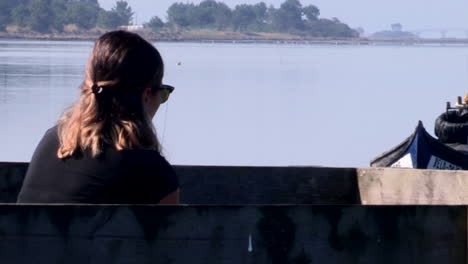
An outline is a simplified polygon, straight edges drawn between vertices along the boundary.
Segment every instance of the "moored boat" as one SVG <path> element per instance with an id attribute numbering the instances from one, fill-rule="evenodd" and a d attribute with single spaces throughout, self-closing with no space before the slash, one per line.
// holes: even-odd
<path id="1" fill-rule="evenodd" d="M 389 151 L 385 152 L 373 159 L 370 163 L 371 167 L 394 167 L 405 168 L 428 169 L 463 170 L 468 169 L 468 157 L 467 152 L 457 150 L 448 144 L 445 144 L 433 137 L 426 131 L 421 121 L 420 120 L 413 134 L 401 143 Z"/>

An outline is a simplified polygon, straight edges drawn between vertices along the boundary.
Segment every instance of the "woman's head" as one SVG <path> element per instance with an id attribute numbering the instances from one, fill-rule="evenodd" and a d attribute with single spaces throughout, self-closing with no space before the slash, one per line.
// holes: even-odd
<path id="1" fill-rule="evenodd" d="M 86 79 L 87 85 L 97 84 L 99 86 L 108 86 L 111 90 L 130 91 L 141 91 L 149 86 L 157 88 L 161 85 L 164 71 L 163 61 L 158 51 L 148 42 L 136 34 L 125 31 L 112 31 L 101 36 L 96 42 L 88 63 L 86 70 Z"/>
<path id="2" fill-rule="evenodd" d="M 101 153 L 104 146 L 114 146 L 117 150 L 139 148 L 149 148 L 159 150 L 159 145 L 152 124 L 151 119 L 160 103 L 159 95 L 162 84 L 164 68 L 162 59 L 158 51 L 148 42 L 136 34 L 124 31 L 112 31 L 101 36 L 96 42 L 86 67 L 85 79 L 81 87 L 81 96 L 77 103 L 73 106 L 63 115 L 58 124 L 59 130 L 60 146 L 58 155 L 61 159 L 88 150 L 95 156 Z"/>

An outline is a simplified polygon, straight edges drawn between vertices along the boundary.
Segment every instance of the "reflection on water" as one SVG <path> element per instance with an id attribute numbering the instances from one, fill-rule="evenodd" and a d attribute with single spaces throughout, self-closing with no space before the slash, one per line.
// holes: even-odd
<path id="1" fill-rule="evenodd" d="M 83 74 L 84 64 L 91 45 L 89 42 L 63 42 L 19 41 L 0 41 L 0 72 L 1 80 L 0 99 L 3 104 L 13 101 L 11 104 L 30 104 L 30 99 L 34 99 L 37 104 L 41 102 L 48 103 L 43 101 L 46 96 L 63 96 L 67 97 L 65 93 L 61 93 L 60 87 L 76 87 L 81 81 Z"/>
<path id="2" fill-rule="evenodd" d="M 0 160 L 7 161 L 28 161 L 34 148 L 45 129 L 53 124 L 65 107 L 71 103 L 76 95 L 78 86 L 82 80 L 84 65 L 92 44 L 91 42 L 27 41 L 15 41 L 1 40 L 0 45 L 0 117 L 7 125 L 0 131 L 2 151 L 0 155 Z"/>
<path id="3" fill-rule="evenodd" d="M 176 89 L 167 104 L 163 105 L 154 121 L 169 160 L 176 164 L 255 165 L 313 165 L 336 166 L 366 166 L 372 157 L 400 142 L 411 133 L 419 120 L 423 121 L 428 131 L 432 131 L 434 119 L 444 108 L 445 102 L 463 94 L 467 85 L 468 48 L 464 47 L 387 47 L 212 44 L 180 43 L 157 43 L 166 64 L 165 82 L 174 85 Z M 54 124 L 64 109 L 76 100 L 86 61 L 93 43 L 69 41 L 20 41 L 0 40 L 0 117 L 7 125 L 0 130 L 0 161 L 27 161 L 45 130 Z"/>

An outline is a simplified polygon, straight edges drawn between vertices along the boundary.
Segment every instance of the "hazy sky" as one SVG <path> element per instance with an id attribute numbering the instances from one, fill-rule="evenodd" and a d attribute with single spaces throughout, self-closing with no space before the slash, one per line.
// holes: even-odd
<path id="1" fill-rule="evenodd" d="M 321 17 L 327 18 L 336 17 L 354 28 L 359 27 L 363 27 L 367 33 L 370 33 L 381 30 L 389 29 L 390 24 L 398 22 L 402 24 L 405 29 L 413 30 L 430 29 L 468 29 L 468 0 L 353 0 L 301 0 L 302 5 L 315 4 L 321 11 Z M 185 0 L 180 1 L 168 0 L 127 0 L 137 15 L 138 23 L 148 21 L 152 16 L 157 15 L 165 20 L 167 8 L 173 3 L 178 2 L 191 2 L 198 3 L 202 0 L 195 0 L 191 1 Z M 262 0 L 224 0 L 231 8 L 240 3 L 252 4 L 260 2 Z M 110 9 L 115 4 L 116 0 L 99 0 L 102 7 L 106 9 Z M 267 5 L 272 4 L 277 8 L 285 0 L 263 0 Z M 461 35 L 466 36 L 465 31 L 449 31 L 446 36 L 455 35 Z"/>

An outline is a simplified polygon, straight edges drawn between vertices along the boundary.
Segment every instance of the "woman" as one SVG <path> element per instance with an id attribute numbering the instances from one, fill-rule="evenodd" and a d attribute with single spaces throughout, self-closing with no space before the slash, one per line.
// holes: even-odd
<path id="1" fill-rule="evenodd" d="M 105 34 L 98 39 L 87 64 L 85 78 L 81 86 L 81 95 L 78 101 L 61 117 L 56 126 L 48 130 L 35 151 L 18 198 L 19 203 L 99 203 L 126 204 L 149 203 L 175 204 L 179 202 L 178 180 L 171 166 L 160 154 L 160 146 L 151 121 L 161 103 L 166 101 L 173 87 L 162 85 L 163 71 L 163 61 L 158 51 L 148 42 L 136 34 L 124 31 L 114 31 Z"/>

